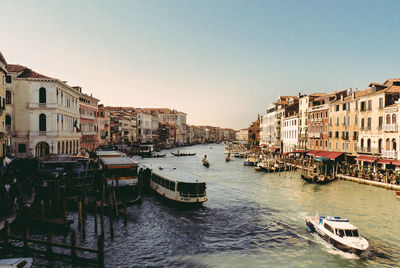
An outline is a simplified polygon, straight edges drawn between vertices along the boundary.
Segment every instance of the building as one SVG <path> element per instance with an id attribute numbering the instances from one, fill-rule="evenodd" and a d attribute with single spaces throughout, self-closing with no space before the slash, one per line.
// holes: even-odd
<path id="1" fill-rule="evenodd" d="M 299 131 L 298 144 L 297 148 L 300 149 L 306 150 L 309 148 L 308 141 L 308 135 L 309 131 L 308 126 L 308 117 L 307 115 L 310 105 L 316 98 L 321 97 L 327 95 L 326 93 L 313 93 L 315 94 L 307 95 L 299 95 Z"/>
<path id="2" fill-rule="evenodd" d="M 81 136 L 78 127 L 80 123 L 79 102 L 80 92 L 69 86 L 66 82 L 40 74 L 24 66 L 11 64 L 7 64 L 7 70 L 10 76 L 7 88 L 10 92 L 11 98 L 10 102 L 12 107 L 10 110 L 11 114 L 11 151 L 15 152 L 16 156 L 21 157 L 33 156 L 40 157 L 50 154 L 76 154 L 79 152 Z"/>
<path id="3" fill-rule="evenodd" d="M 294 96 L 280 96 L 275 104 L 275 119 L 274 130 L 275 134 L 274 136 L 275 138 L 274 145 L 280 147 L 278 148 L 282 148 L 283 144 L 281 138 L 282 124 L 282 120 L 285 115 L 285 110 L 288 105 L 298 101 L 298 97 Z"/>
<path id="4" fill-rule="evenodd" d="M 82 92 L 82 88 L 77 86 L 78 87 L 72 87 L 80 93 L 79 101 L 80 109 L 79 108 L 80 114 L 80 124 L 79 128 L 81 132 L 81 142 L 80 149 L 84 151 L 89 151 L 94 152 L 99 146 L 99 142 L 100 136 L 98 129 L 98 104 L 99 100 L 95 98 L 91 95 L 88 95 Z"/>
<path id="5" fill-rule="evenodd" d="M 314 150 L 328 150 L 332 149 L 332 144 L 328 143 L 332 141 L 329 137 L 329 128 L 328 124 L 332 117 L 329 117 L 329 111 L 330 103 L 338 99 L 339 99 L 347 94 L 347 90 L 331 93 L 314 99 L 309 108 L 307 113 L 308 117 L 309 127 L 308 126 L 309 132 L 309 149 Z M 335 142 L 333 150 L 339 150 L 339 146 Z M 339 123 L 337 121 L 336 123 L 335 127 L 339 127 Z M 335 133 L 338 133 L 339 130 L 335 130 Z"/>
<path id="6" fill-rule="evenodd" d="M 297 149 L 299 129 L 299 120 L 298 116 L 299 106 L 299 102 L 295 101 L 286 107 L 284 117 L 282 117 L 282 129 L 281 133 L 282 149 L 282 153 L 295 151 Z"/>
<path id="7" fill-rule="evenodd" d="M 4 57 L 0 51 L 0 84 L 1 82 L 0 89 L 0 165 L 4 165 L 4 161 L 7 151 L 6 147 L 9 142 L 7 135 L 7 131 L 6 126 L 10 126 L 10 115 L 7 116 L 6 106 L 9 106 L 7 96 L 11 99 L 11 92 L 6 90 L 7 86 L 7 82 L 9 82 L 9 77 L 6 69 L 7 63 Z"/>
<path id="8" fill-rule="evenodd" d="M 260 141 L 260 121 L 258 118 L 256 121 L 252 122 L 249 128 L 248 129 L 248 138 L 249 144 L 254 145 L 259 145 Z"/>
<path id="9" fill-rule="evenodd" d="M 248 133 L 249 133 L 247 128 L 246 128 L 239 130 L 235 131 L 235 140 L 238 141 L 247 143 L 248 141 Z"/>
<path id="10" fill-rule="evenodd" d="M 109 144 L 110 140 L 110 122 L 111 118 L 110 115 L 110 111 L 105 109 L 103 104 L 99 104 L 101 105 L 98 105 L 98 112 L 97 121 L 99 137 L 99 146 L 106 146 Z"/>

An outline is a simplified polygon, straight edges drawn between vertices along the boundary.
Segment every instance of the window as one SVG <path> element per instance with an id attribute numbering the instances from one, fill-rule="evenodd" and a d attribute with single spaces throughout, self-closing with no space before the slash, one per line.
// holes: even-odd
<path id="1" fill-rule="evenodd" d="M 379 109 L 383 109 L 383 98 L 379 98 Z"/>
<path id="2" fill-rule="evenodd" d="M 363 117 L 361 120 L 361 128 L 363 131 L 365 123 L 365 119 Z"/>
<path id="3" fill-rule="evenodd" d="M 358 115 L 356 113 L 355 118 L 355 125 L 358 125 Z"/>
<path id="4" fill-rule="evenodd" d="M 340 122 L 340 118 L 338 116 L 336 119 L 336 125 L 338 126 Z"/>
<path id="5" fill-rule="evenodd" d="M 393 114 L 392 117 L 392 124 L 396 124 L 396 114 Z"/>
<path id="6" fill-rule="evenodd" d="M 367 129 L 370 130 L 371 130 L 371 124 L 372 120 L 370 116 L 367 120 Z"/>
<path id="7" fill-rule="evenodd" d="M 366 110 L 366 104 L 364 100 L 362 103 L 361 101 L 361 107 L 360 108 L 361 112 L 367 111 Z"/>
<path id="8" fill-rule="evenodd" d="M 26 153 L 26 144 L 18 144 L 18 153 Z"/>
<path id="9" fill-rule="evenodd" d="M 11 125 L 11 116 L 10 115 L 6 115 L 5 120 L 5 124 L 7 125 Z"/>
<path id="10" fill-rule="evenodd" d="M 325 132 L 328 132 L 328 124 L 326 122 L 325 127 Z"/>
<path id="11" fill-rule="evenodd" d="M 329 138 L 332 138 L 332 131 L 329 131 Z"/>
<path id="12" fill-rule="evenodd" d="M 353 133 L 353 140 L 358 140 L 358 133 L 359 132 L 355 131 Z"/>
<path id="13" fill-rule="evenodd" d="M 356 101 L 355 105 L 355 109 L 357 112 L 358 108 L 358 101 Z"/>
<path id="14" fill-rule="evenodd" d="M 343 103 L 342 108 L 344 112 L 346 109 L 346 103 Z"/>
<path id="15" fill-rule="evenodd" d="M 42 87 L 39 90 L 39 103 L 46 103 L 46 89 Z"/>
<path id="16" fill-rule="evenodd" d="M 335 111 L 339 111 L 340 107 L 341 106 L 337 105 L 336 104 Z"/>
<path id="17" fill-rule="evenodd" d="M 332 126 L 332 118 L 329 118 L 329 125 Z"/>
<path id="18" fill-rule="evenodd" d="M 325 148 L 329 147 L 328 146 L 328 142 L 329 141 L 325 140 Z"/>
<path id="19" fill-rule="evenodd" d="M 46 131 L 46 115 L 44 114 L 40 114 L 39 117 L 39 131 Z"/>
<path id="20" fill-rule="evenodd" d="M 387 125 L 391 124 L 391 116 L 388 114 L 387 113 L 386 119 L 386 123 Z"/>
<path id="21" fill-rule="evenodd" d="M 12 77 L 9 75 L 7 75 L 6 78 L 6 83 L 11 83 L 12 81 Z"/>
<path id="22" fill-rule="evenodd" d="M 339 138 L 339 131 L 335 131 L 335 138 Z"/>
<path id="23" fill-rule="evenodd" d="M 383 118 L 381 115 L 379 118 L 379 124 L 378 129 L 382 129 L 383 122 Z"/>
<path id="24" fill-rule="evenodd" d="M 11 97 L 11 91 L 7 90 L 6 93 L 6 104 L 11 104 L 11 100 L 12 102 Z"/>
<path id="25" fill-rule="evenodd" d="M 369 100 L 368 103 L 368 111 L 372 111 L 372 100 Z"/>

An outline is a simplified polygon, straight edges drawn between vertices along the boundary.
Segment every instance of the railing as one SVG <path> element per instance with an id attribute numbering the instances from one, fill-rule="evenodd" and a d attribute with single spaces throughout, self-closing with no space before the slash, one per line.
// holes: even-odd
<path id="1" fill-rule="evenodd" d="M 397 158 L 398 154 L 397 151 L 382 151 L 382 156 L 386 158 Z"/>
<path id="2" fill-rule="evenodd" d="M 323 137 L 323 133 L 310 133 L 308 134 L 309 138 L 322 138 Z"/>
<path id="3" fill-rule="evenodd" d="M 394 132 L 398 130 L 398 125 L 396 124 L 384 124 L 383 127 L 383 131 L 392 132 Z"/>
<path id="4" fill-rule="evenodd" d="M 357 146 L 356 148 L 355 146 L 355 151 L 358 152 L 365 153 L 378 154 L 382 153 L 378 150 L 380 149 L 368 147 L 363 147 Z"/>

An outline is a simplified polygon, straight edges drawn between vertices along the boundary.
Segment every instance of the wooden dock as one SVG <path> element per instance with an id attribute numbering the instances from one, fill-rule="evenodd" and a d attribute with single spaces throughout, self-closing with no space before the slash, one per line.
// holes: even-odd
<path id="1" fill-rule="evenodd" d="M 375 186 L 392 190 L 400 190 L 400 185 L 390 184 L 391 183 L 386 183 L 370 180 L 363 179 L 345 175 L 339 174 L 335 175 L 340 179 L 345 180 L 359 183 L 364 184 Z"/>

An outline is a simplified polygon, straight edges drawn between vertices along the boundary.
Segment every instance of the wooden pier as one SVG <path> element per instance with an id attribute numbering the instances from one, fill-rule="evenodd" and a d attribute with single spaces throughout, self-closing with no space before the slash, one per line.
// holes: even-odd
<path id="1" fill-rule="evenodd" d="M 398 185 L 387 183 L 370 180 L 363 179 L 345 175 L 340 174 L 336 174 L 337 178 L 339 178 L 343 180 L 355 182 L 359 183 L 364 184 L 375 186 L 392 190 L 400 190 L 400 185 Z"/>

